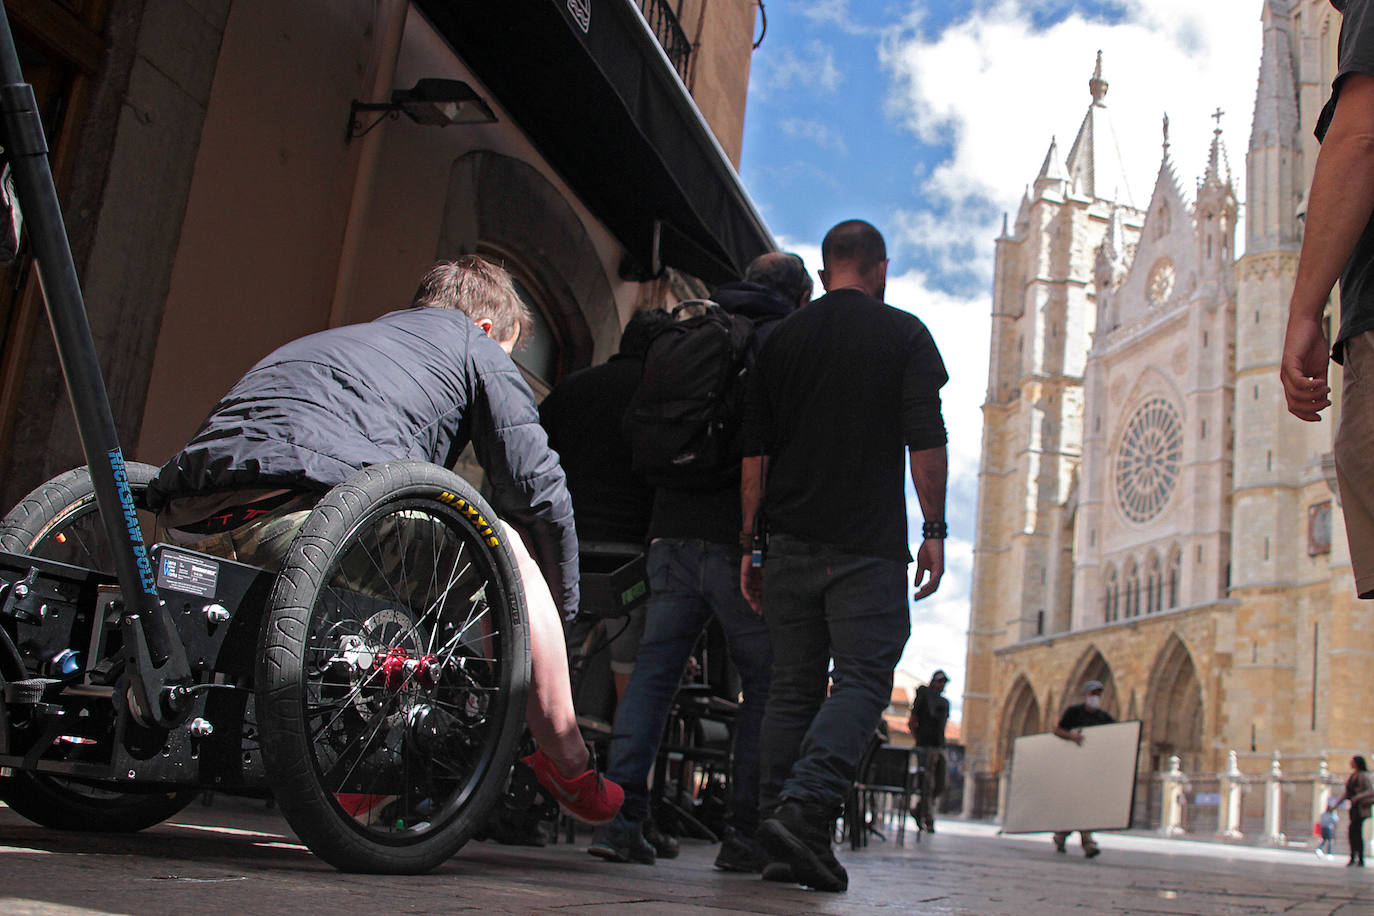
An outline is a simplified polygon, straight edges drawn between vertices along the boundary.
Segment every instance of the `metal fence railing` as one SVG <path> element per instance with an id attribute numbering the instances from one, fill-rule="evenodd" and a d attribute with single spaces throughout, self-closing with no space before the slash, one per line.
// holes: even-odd
<path id="1" fill-rule="evenodd" d="M 1230 783 L 1216 773 L 1186 774 L 1143 773 L 1136 776 L 1132 827 L 1136 830 L 1165 831 L 1165 795 L 1177 791 L 1177 820 L 1167 832 L 1201 839 L 1216 839 L 1225 828 L 1222 818 Z M 1227 838 L 1255 844 L 1281 842 L 1290 845 L 1314 844 L 1313 822 L 1320 805 L 1323 787 L 1339 796 L 1340 780 L 1332 776 L 1304 775 L 1279 777 L 1276 808 L 1278 837 L 1266 835 L 1266 806 L 1272 793 L 1270 780 L 1264 775 L 1251 773 L 1239 781 L 1239 815 L 1235 823 L 1240 835 Z M 973 774 L 971 785 L 973 793 L 969 813 L 972 818 L 993 819 L 998 818 L 998 775 L 982 772 Z"/>
<path id="2" fill-rule="evenodd" d="M 640 9 L 654 34 L 663 48 L 670 62 L 686 86 L 691 89 L 691 67 L 692 47 L 676 15 L 666 0 L 637 0 Z"/>

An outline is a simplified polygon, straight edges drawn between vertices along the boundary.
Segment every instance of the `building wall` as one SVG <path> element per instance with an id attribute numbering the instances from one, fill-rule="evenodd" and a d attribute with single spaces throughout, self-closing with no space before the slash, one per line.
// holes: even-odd
<path id="1" fill-rule="evenodd" d="M 175 3 L 110 0 L 105 69 L 92 76 L 95 96 L 118 100 L 93 112 L 117 111 L 67 151 L 79 162 L 85 150 L 108 150 L 106 171 L 83 184 L 74 234 L 90 254 L 79 266 L 125 449 L 133 458 L 159 464 L 188 437 L 217 397 L 253 362 L 284 341 L 328 326 L 368 319 L 409 302 L 419 275 L 434 259 L 476 250 L 505 260 L 545 304 L 561 355 L 548 380 L 613 354 L 624 322 L 635 308 L 664 305 L 700 284 L 674 273 L 642 283 L 621 279 L 622 247 L 418 11 L 403 0 L 193 0 Z M 20 405 L 4 454 L 7 504 L 47 477 L 83 461 L 45 329 L 37 326 L 34 357 L 6 362 L 1 401 Z M 747 0 L 719 0 L 682 9 L 695 47 L 692 73 L 704 117 L 733 161 L 738 159 L 755 10 Z M 365 136 L 344 142 L 352 100 L 382 100 L 424 76 L 466 80 L 492 105 L 499 120 L 491 125 L 424 127 L 402 118 L 384 120 Z"/>
<path id="2" fill-rule="evenodd" d="M 757 0 L 681 0 L 673 5 L 693 49 L 693 59 L 690 75 L 690 89 L 697 104 L 731 162 L 738 168 L 742 144 L 746 94 L 757 16 Z"/>

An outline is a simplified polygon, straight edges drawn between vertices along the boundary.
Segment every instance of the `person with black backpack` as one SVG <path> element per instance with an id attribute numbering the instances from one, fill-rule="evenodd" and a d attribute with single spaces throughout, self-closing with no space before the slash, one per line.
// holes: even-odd
<path id="1" fill-rule="evenodd" d="M 713 615 L 721 624 L 742 685 L 743 699 L 736 721 L 729 828 L 714 865 L 726 871 L 758 872 L 764 863 L 753 836 L 757 824 L 759 736 L 773 658 L 767 628 L 745 601 L 738 587 L 742 402 L 745 379 L 760 344 L 786 316 L 810 300 L 811 283 L 800 256 L 769 252 L 749 264 L 744 280 L 714 289 L 712 299 L 685 303 L 648 346 L 642 379 L 624 420 L 636 470 L 656 485 L 649 537 L 648 569 L 651 592 L 636 666 L 616 714 L 608 774 L 626 790 L 626 802 L 617 818 L 597 831 L 588 852 L 609 861 L 653 864 L 657 852 L 643 834 L 649 813 L 648 781 L 672 702 L 695 643 Z M 673 855 L 672 846 L 661 843 L 658 854 Z"/>

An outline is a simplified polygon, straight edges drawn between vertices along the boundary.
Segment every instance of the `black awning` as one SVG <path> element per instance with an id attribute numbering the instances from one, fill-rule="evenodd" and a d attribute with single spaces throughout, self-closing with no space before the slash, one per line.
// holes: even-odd
<path id="1" fill-rule="evenodd" d="M 739 278 L 750 259 L 776 246 L 726 158 L 631 0 L 415 0 L 421 10 L 578 195 L 630 253 L 639 271 L 648 274 L 657 244 L 660 261 L 714 284 Z M 571 9 L 590 14 L 585 31 Z"/>

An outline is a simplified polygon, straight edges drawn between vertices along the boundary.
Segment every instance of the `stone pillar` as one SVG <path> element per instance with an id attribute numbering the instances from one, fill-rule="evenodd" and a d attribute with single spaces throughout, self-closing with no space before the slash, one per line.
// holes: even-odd
<path id="1" fill-rule="evenodd" d="M 1320 762 L 1318 771 L 1314 780 L 1312 791 L 1312 797 L 1311 820 L 1316 823 L 1324 812 L 1331 794 L 1330 777 L 1328 762 L 1323 758 Z"/>
<path id="2" fill-rule="evenodd" d="M 1184 834 L 1183 821 L 1185 798 L 1184 794 L 1187 780 L 1181 770 L 1181 759 L 1175 755 L 1169 758 L 1168 769 L 1161 774 L 1162 802 L 1162 811 L 1160 831 L 1164 836 L 1178 836 Z"/>
<path id="3" fill-rule="evenodd" d="M 1244 837 L 1240 828 L 1241 819 L 1242 797 L 1245 781 L 1243 774 L 1239 771 L 1237 753 L 1233 750 L 1228 752 L 1227 770 L 1220 775 L 1219 784 L 1218 825 L 1218 833 L 1223 839 L 1238 840 Z"/>
<path id="4" fill-rule="evenodd" d="M 961 817 L 965 820 L 971 819 L 973 815 L 974 798 L 977 784 L 976 773 L 976 767 L 966 764 L 963 776 L 964 786 L 961 808 Z"/>
<path id="5" fill-rule="evenodd" d="M 1282 832 L 1282 788 L 1283 775 L 1281 767 L 1279 751 L 1275 749 L 1270 769 L 1265 779 L 1264 827 L 1262 840 L 1266 845 L 1281 846 L 1286 842 L 1286 837 Z"/>
<path id="6" fill-rule="evenodd" d="M 999 772 L 998 783 L 997 808 L 996 823 L 1001 824 L 1005 822 L 1006 807 L 1008 799 L 1010 776 L 1009 770 L 1005 767 Z"/>

